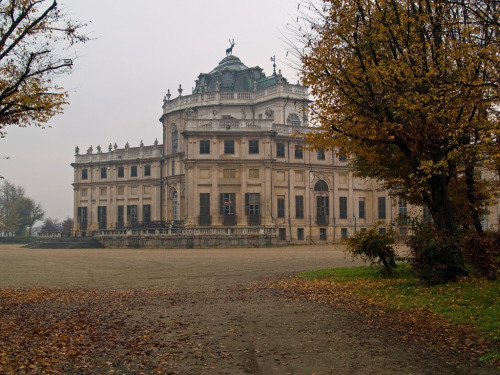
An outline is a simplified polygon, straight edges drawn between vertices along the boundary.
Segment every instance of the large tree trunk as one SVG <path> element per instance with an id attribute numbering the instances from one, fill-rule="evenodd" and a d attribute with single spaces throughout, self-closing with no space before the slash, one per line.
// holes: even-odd
<path id="1" fill-rule="evenodd" d="M 428 207 L 435 224 L 440 228 L 453 234 L 456 232 L 456 225 L 453 216 L 452 208 L 448 190 L 448 186 L 445 175 L 442 174 L 436 175 L 429 178 L 428 182 L 431 192 L 431 202 L 428 202 Z"/>
<path id="2" fill-rule="evenodd" d="M 474 178 L 474 165 L 468 165 L 465 170 L 465 175 L 467 191 L 467 196 L 468 200 L 471 204 L 472 211 L 471 213 L 475 229 L 478 233 L 482 233 L 483 231 L 479 214 L 475 207 L 477 199 L 476 196 L 476 192 Z"/>

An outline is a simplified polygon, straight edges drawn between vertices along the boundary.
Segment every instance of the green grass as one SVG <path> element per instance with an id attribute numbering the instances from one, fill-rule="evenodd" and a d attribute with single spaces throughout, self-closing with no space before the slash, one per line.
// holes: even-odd
<path id="1" fill-rule="evenodd" d="M 391 277 L 384 276 L 380 270 L 374 267 L 339 268 L 322 270 L 299 274 L 300 278 L 327 280 L 334 282 L 355 282 L 355 295 L 377 300 L 392 308 L 405 309 L 411 309 L 425 307 L 454 322 L 471 324 L 482 336 L 495 343 L 500 345 L 500 280 L 492 281 L 480 279 L 466 279 L 459 282 L 440 285 L 427 286 L 420 283 L 412 275 L 410 266 L 402 265 L 397 268 Z M 358 282 L 366 279 L 366 284 Z M 493 355 L 498 357 L 499 353 Z"/>

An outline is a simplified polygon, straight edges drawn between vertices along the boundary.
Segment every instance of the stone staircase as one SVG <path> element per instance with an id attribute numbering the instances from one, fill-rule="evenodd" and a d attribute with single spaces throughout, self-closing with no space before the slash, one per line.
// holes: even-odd
<path id="1" fill-rule="evenodd" d="M 26 248 L 47 249 L 86 249 L 103 248 L 102 244 L 98 241 L 92 237 L 58 237 L 56 238 L 37 238 L 36 240 L 25 246 Z"/>

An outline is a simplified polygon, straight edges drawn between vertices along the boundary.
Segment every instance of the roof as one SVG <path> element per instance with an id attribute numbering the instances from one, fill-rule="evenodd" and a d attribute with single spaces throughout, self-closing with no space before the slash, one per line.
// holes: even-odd
<path id="1" fill-rule="evenodd" d="M 221 91 L 235 91 L 239 92 L 246 91 L 251 91 L 272 86 L 278 82 L 278 76 L 274 74 L 268 78 L 259 66 L 249 68 L 236 56 L 230 55 L 222 59 L 216 67 L 209 73 L 201 73 L 196 81 L 196 86 L 193 93 Z M 287 83 L 286 78 L 281 78 L 281 82 Z"/>

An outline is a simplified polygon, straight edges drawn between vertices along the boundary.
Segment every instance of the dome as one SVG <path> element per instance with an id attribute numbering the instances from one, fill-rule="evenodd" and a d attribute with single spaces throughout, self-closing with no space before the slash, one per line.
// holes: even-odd
<path id="1" fill-rule="evenodd" d="M 221 91 L 235 91 L 239 92 L 252 90 L 270 86 L 276 83 L 278 77 L 274 74 L 267 79 L 261 68 L 257 66 L 252 68 L 247 67 L 237 56 L 229 55 L 220 61 L 218 65 L 209 73 L 201 73 L 196 81 L 196 85 L 193 93 Z M 282 82 L 287 82 L 283 77 Z"/>

